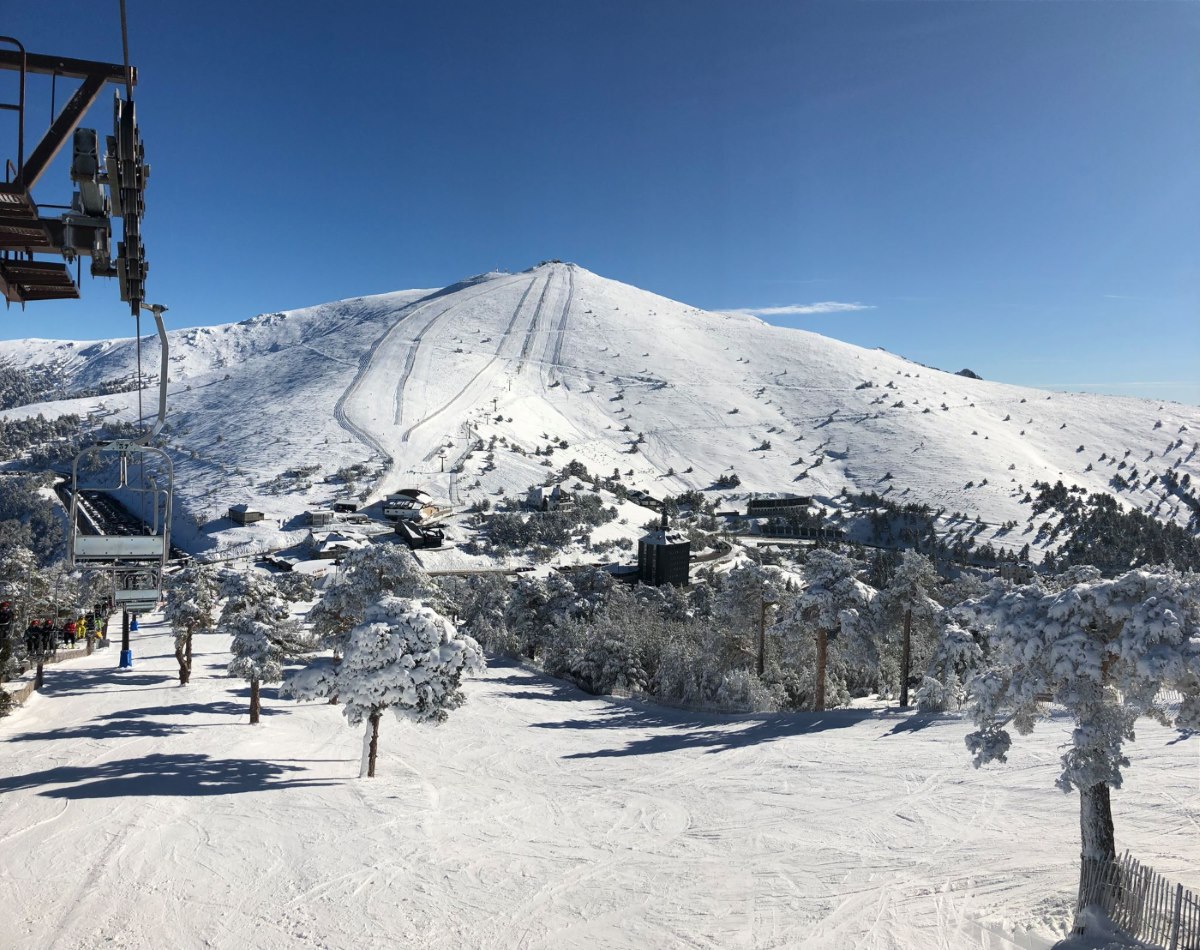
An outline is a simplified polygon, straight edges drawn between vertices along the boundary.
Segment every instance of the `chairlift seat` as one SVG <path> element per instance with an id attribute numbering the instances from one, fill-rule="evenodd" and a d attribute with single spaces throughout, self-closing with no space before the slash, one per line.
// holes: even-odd
<path id="1" fill-rule="evenodd" d="M 161 562 L 166 554 L 166 538 L 161 536 L 109 535 L 80 535 L 75 538 L 74 553 L 75 560 L 85 562 L 108 561 L 132 561 Z"/>
<path id="2" fill-rule="evenodd" d="M 148 601 L 130 602 L 121 604 L 122 608 L 130 614 L 142 614 L 149 613 L 156 609 L 158 605 L 158 600 Z"/>
<path id="3" fill-rule="evenodd" d="M 115 590 L 114 595 L 115 602 L 120 605 L 127 606 L 134 603 L 144 603 L 157 604 L 160 594 L 157 589 L 130 589 L 128 590 Z"/>

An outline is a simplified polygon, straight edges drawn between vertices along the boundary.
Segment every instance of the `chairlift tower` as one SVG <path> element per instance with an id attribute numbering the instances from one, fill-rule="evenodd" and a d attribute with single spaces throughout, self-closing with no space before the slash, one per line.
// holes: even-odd
<path id="1" fill-rule="evenodd" d="M 173 474 L 171 459 L 163 449 L 151 444 L 164 427 L 168 377 L 168 343 L 162 316 L 167 307 L 145 303 L 145 284 L 148 267 L 142 242 L 145 189 L 149 174 L 132 96 L 138 73 L 129 63 L 124 0 L 119 0 L 124 61 L 123 65 L 28 52 L 18 39 L 0 35 L 0 69 L 17 73 L 15 102 L 0 91 L 0 111 L 16 114 L 16 156 L 6 158 L 0 190 L 0 292 L 7 304 L 78 298 L 82 258 L 89 257 L 91 276 L 117 277 L 121 297 L 139 323 L 137 333 L 140 416 L 141 311 L 152 312 L 161 346 L 158 411 L 154 423 L 139 437 L 95 444 L 77 455 L 73 463 L 68 558 L 70 566 L 108 571 L 113 583 L 114 600 L 126 615 L 154 608 L 161 596 L 162 580 L 170 550 Z M 87 534 L 81 523 L 79 466 L 83 457 L 96 453 L 115 454 L 115 483 L 90 488 L 97 492 L 133 491 L 149 504 L 148 533 L 141 535 Z M 49 76 L 52 84 L 50 125 L 33 148 L 26 151 L 27 86 L 30 76 Z M 74 186 L 70 205 L 53 205 L 35 200 L 34 188 L 70 139 L 71 147 L 70 179 Z M 114 94 L 112 134 L 101 137 L 97 131 L 79 125 L 109 83 L 125 89 Z M 55 111 L 54 91 L 60 78 L 80 83 L 59 111 Z M 147 483 L 144 464 L 149 455 L 158 459 L 165 488 L 151 475 Z M 121 218 L 121 237 L 113 249 L 113 219 Z M 131 651 L 124 649 L 120 660 L 123 669 L 132 665 Z M 131 478 L 131 462 L 138 463 L 140 478 Z M 45 214 L 51 208 L 64 213 Z"/>
<path id="2" fill-rule="evenodd" d="M 147 266 L 141 237 L 145 186 L 150 173 L 137 124 L 132 89 L 137 80 L 135 67 L 28 52 L 16 37 L 0 36 L 0 68 L 18 74 L 16 101 L 0 101 L 0 110 L 16 114 L 17 156 L 5 158 L 4 179 L 0 186 L 0 290 L 7 304 L 79 297 L 80 259 L 89 257 L 91 276 L 118 277 L 121 298 L 136 316 L 143 302 Z M 81 81 L 78 87 L 51 120 L 49 127 L 31 151 L 26 149 L 27 80 L 33 74 Z M 69 139 L 71 143 L 70 177 L 76 187 L 69 205 L 38 204 L 33 190 Z M 112 134 L 105 137 L 103 149 L 98 131 L 78 126 L 108 83 L 125 85 L 127 96 L 114 95 Z M 122 220 L 122 239 L 112 248 L 113 218 Z M 45 214 L 47 207 L 64 213 Z"/>

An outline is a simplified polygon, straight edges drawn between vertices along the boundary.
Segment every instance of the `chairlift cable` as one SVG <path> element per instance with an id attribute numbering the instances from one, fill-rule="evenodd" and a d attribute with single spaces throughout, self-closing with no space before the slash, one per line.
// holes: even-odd
<path id="1" fill-rule="evenodd" d="M 132 101 L 132 73 L 130 68 L 127 27 L 126 6 L 125 0 L 119 0 L 123 53 L 123 64 L 125 69 L 126 79 L 126 97 L 127 101 Z"/>

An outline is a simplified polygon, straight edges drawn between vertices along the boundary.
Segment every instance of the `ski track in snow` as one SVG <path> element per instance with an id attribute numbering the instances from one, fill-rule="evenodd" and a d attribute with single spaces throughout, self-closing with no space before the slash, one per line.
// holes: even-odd
<path id="1" fill-rule="evenodd" d="M 408 343 L 404 366 L 396 385 L 393 403 L 394 407 L 394 423 L 398 426 L 403 423 L 404 399 L 404 391 L 411 376 L 421 342 L 425 334 L 446 316 L 478 297 L 494 292 L 498 287 L 507 286 L 520 279 L 486 283 L 478 293 L 468 295 L 462 292 L 453 295 L 450 303 L 442 310 L 427 321 Z"/>
<path id="2" fill-rule="evenodd" d="M 473 398 L 466 400 L 462 398 L 472 391 L 483 391 L 486 387 L 478 385 L 485 376 L 494 372 L 498 363 L 503 359 L 502 353 L 505 344 L 511 335 L 528 297 L 536 282 L 536 278 L 530 282 L 514 310 L 513 315 L 500 340 L 495 355 L 477 372 L 468 381 L 451 399 L 435 410 L 429 413 L 404 431 L 401 437 L 402 442 L 407 442 L 415 431 L 461 403 L 464 417 L 477 400 Z M 438 451 L 436 446 L 424 460 L 428 461 Z"/>
<path id="3" fill-rule="evenodd" d="M 549 271 L 541 294 L 536 305 L 532 319 L 526 333 L 519 356 L 517 370 L 518 374 L 522 373 L 527 363 L 539 327 L 544 306 L 554 272 Z"/>
<path id="4" fill-rule="evenodd" d="M 170 630 L 153 614 L 134 637 L 135 671 L 115 672 L 115 648 L 47 669 L 47 690 L 0 724 L 0 917 L 5 948 L 179 947 L 362 948 L 807 948 L 1032 950 L 1049 946 L 1067 923 L 1076 882 L 1078 799 L 1053 788 L 1061 746 L 1072 723 L 1056 718 L 1014 743 L 1010 765 L 974 771 L 963 744 L 966 722 L 855 710 L 816 715 L 720 717 L 592 697 L 519 666 L 500 663 L 466 687 L 470 701 L 436 729 L 383 720 L 378 779 L 357 780 L 361 729 L 346 727 L 338 706 L 284 702 L 266 687 L 262 725 L 246 725 L 246 684 L 225 676 L 227 637 L 199 635 L 192 685 L 177 686 Z M 1118 842 L 1186 886 L 1200 885 L 1195 742 L 1173 742 L 1173 732 L 1142 722 L 1123 789 L 1113 795 Z"/>
<path id="5" fill-rule="evenodd" d="M 556 332 L 553 349 L 550 359 L 552 369 L 557 369 L 561 363 L 561 354 L 575 292 L 574 265 L 567 264 L 568 291 Z"/>

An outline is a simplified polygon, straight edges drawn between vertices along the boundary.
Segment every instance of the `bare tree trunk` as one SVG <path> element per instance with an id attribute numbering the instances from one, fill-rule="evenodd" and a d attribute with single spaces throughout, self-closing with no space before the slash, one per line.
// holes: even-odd
<path id="1" fill-rule="evenodd" d="M 359 778 L 368 777 L 370 762 L 370 752 L 374 730 L 374 726 L 368 717 L 364 728 Z"/>
<path id="2" fill-rule="evenodd" d="M 183 642 L 176 641 L 175 655 L 179 668 L 179 677 L 180 685 L 187 685 L 190 679 L 191 663 L 191 643 L 192 627 L 189 625 Z"/>
<path id="3" fill-rule="evenodd" d="M 258 679 L 251 679 L 250 709 L 250 724 L 258 724 L 260 720 L 260 684 Z"/>
<path id="4" fill-rule="evenodd" d="M 375 777 L 375 768 L 377 756 L 379 723 L 381 714 L 378 710 L 370 715 L 371 736 L 369 748 L 369 756 L 368 777 Z"/>
<path id="5" fill-rule="evenodd" d="M 758 633 L 757 656 L 757 674 L 761 679 L 764 675 L 765 667 L 765 621 L 767 606 L 766 600 L 760 597 L 760 612 Z"/>
<path id="6" fill-rule="evenodd" d="M 816 646 L 816 666 L 813 707 L 814 711 L 824 711 L 826 699 L 826 677 L 828 634 L 824 629 L 819 629 L 817 633 Z"/>
<path id="7" fill-rule="evenodd" d="M 1116 860 L 1114 825 L 1112 817 L 1109 786 L 1103 782 L 1080 791 L 1081 857 L 1081 880 L 1078 910 L 1100 903 L 1102 895 L 1097 888 L 1088 886 L 1090 882 L 1098 881 L 1101 867 Z"/>
<path id="8" fill-rule="evenodd" d="M 912 612 L 911 609 L 905 611 L 903 634 L 903 644 L 901 670 L 900 699 L 899 704 L 902 709 L 908 706 L 908 696 L 911 656 L 911 630 Z"/>

